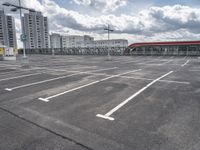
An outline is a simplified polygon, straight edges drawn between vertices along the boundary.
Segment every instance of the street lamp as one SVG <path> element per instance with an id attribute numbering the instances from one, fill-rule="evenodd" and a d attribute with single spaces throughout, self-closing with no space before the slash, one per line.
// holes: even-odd
<path id="1" fill-rule="evenodd" d="M 115 30 L 111 29 L 110 28 L 109 23 L 107 28 L 104 28 L 104 31 L 105 29 L 108 33 L 108 44 L 109 44 L 110 36 L 110 32 L 113 32 Z M 108 60 L 111 60 L 110 51 L 110 49 L 108 45 Z"/>
<path id="2" fill-rule="evenodd" d="M 20 10 L 20 14 L 21 26 L 22 29 L 21 40 L 23 43 L 23 58 L 26 58 L 25 45 L 26 35 L 25 34 L 25 30 L 23 26 L 22 15 L 22 9 L 27 10 L 31 12 L 35 12 L 35 10 L 33 9 L 28 8 L 24 7 L 21 6 L 21 0 L 19 0 L 19 5 L 15 5 L 7 2 L 3 3 L 2 5 L 9 7 L 12 6 L 10 7 L 15 7 L 10 10 L 14 12 L 15 12 L 19 9 Z"/>

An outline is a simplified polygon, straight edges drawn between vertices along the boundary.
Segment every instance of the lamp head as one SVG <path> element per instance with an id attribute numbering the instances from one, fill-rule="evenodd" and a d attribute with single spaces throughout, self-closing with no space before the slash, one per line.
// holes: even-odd
<path id="1" fill-rule="evenodd" d="M 11 11 L 13 12 L 15 12 L 19 9 L 17 8 L 12 8 Z"/>
<path id="2" fill-rule="evenodd" d="M 2 5 L 6 6 L 10 6 L 11 4 L 7 2 L 3 3 Z"/>

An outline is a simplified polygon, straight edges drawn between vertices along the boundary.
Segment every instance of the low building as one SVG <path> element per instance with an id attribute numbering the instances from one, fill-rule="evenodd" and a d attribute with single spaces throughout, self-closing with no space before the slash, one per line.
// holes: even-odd
<path id="1" fill-rule="evenodd" d="M 122 39 L 103 40 L 94 40 L 94 38 L 87 35 L 81 36 L 74 36 L 70 35 L 72 36 L 62 36 L 62 47 L 65 48 L 74 48 L 81 47 L 79 48 L 96 47 L 101 47 L 99 48 L 106 47 L 127 47 L 128 45 L 128 40 Z"/>
<path id="2" fill-rule="evenodd" d="M 125 49 L 124 54 L 127 55 L 168 55 L 187 56 L 199 56 L 200 54 L 200 41 L 173 41 L 171 42 L 152 42 L 138 43 L 134 43 L 129 46 Z"/>
<path id="3" fill-rule="evenodd" d="M 94 38 L 87 35 L 81 36 L 75 35 L 71 35 L 69 36 L 62 36 L 62 47 L 65 48 L 71 48 L 82 47 L 86 47 L 86 46 L 91 44 L 92 42 L 93 44 Z"/>
<path id="4" fill-rule="evenodd" d="M 127 47 L 128 45 L 128 40 L 122 39 L 113 39 L 111 40 L 98 40 L 94 41 L 93 46 L 94 47 Z"/>

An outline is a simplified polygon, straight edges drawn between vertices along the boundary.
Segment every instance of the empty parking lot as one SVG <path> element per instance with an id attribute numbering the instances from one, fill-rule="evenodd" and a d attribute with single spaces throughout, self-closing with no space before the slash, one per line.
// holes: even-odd
<path id="1" fill-rule="evenodd" d="M 6 61 L 0 63 L 0 139 L 0 149 L 79 149 L 108 150 L 184 150 L 200 150 L 200 60 L 196 57 L 131 56 L 112 57 L 112 61 L 107 61 L 106 57 L 84 56 L 53 56 L 29 55 L 30 67 L 26 68 L 21 67 L 20 62 L 15 63 Z"/>

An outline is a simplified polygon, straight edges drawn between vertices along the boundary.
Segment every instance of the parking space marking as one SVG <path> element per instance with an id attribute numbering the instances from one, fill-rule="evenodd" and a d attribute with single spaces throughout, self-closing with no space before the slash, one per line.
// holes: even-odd
<path id="1" fill-rule="evenodd" d="M 96 68 L 98 66 L 89 66 L 79 67 L 75 67 L 71 66 L 73 67 L 69 66 L 72 67 L 69 69 L 79 69 L 92 68 Z M 60 69 L 65 69 L 63 68 L 64 66 L 62 67 L 57 68 L 59 67 L 56 68 Z M 67 66 L 65 66 L 65 67 L 66 67 Z"/>
<path id="2" fill-rule="evenodd" d="M 133 63 L 137 63 L 142 61 L 140 60 L 135 60 L 133 61 L 128 61 L 121 63 L 122 65 L 124 64 Z"/>
<path id="3" fill-rule="evenodd" d="M 6 75 L 11 73 L 15 73 L 22 72 L 18 70 L 16 71 L 10 71 L 2 73 L 0 73 L 0 75 Z"/>
<path id="4" fill-rule="evenodd" d="M 171 60 L 168 61 L 157 65 L 164 65 L 169 63 L 173 61 Z"/>
<path id="5" fill-rule="evenodd" d="M 81 74 L 83 74 L 83 72 L 81 72 L 77 71 L 79 72 L 69 75 L 63 76 L 50 79 L 36 82 L 23 85 L 10 88 L 5 88 L 6 91 L 11 91 L 21 88 L 28 87 L 34 85 L 40 84 L 48 82 L 53 81 L 60 79 L 61 79 L 73 76 Z M 98 72 L 106 69 L 98 69 L 100 70 L 96 70 L 88 71 L 89 72 Z M 110 69 L 115 69 L 118 67 L 115 67 L 111 68 L 107 68 L 107 70 Z"/>
<path id="6" fill-rule="evenodd" d="M 16 67 L 20 67 L 20 65 L 8 64 L 0 64 L 0 66 L 7 66 Z"/>
<path id="7" fill-rule="evenodd" d="M 130 73 L 140 71 L 143 69 L 137 69 L 139 70 L 134 70 L 119 74 L 110 76 L 111 77 L 107 77 L 100 80 L 94 81 L 90 83 L 84 85 L 74 88 L 71 89 L 57 94 L 51 96 L 46 98 L 37 98 L 40 100 L 45 102 L 49 102 L 50 99 L 63 95 L 68 93 L 74 91 L 81 89 L 88 86 L 96 84 L 100 82 L 105 81 L 109 79 L 110 79 L 124 75 Z"/>
<path id="8" fill-rule="evenodd" d="M 172 83 L 182 84 L 189 85 L 190 83 L 191 82 L 180 81 L 166 80 L 159 80 L 159 82 L 163 82 Z"/>
<path id="9" fill-rule="evenodd" d="M 189 82 L 181 81 L 167 80 L 160 80 L 157 82 L 163 82 L 172 83 L 183 84 L 188 85 L 191 83 Z M 155 80 L 150 78 L 136 77 L 122 76 L 121 76 L 119 77 L 123 78 L 134 79 L 145 80 L 152 81 Z"/>
<path id="10" fill-rule="evenodd" d="M 158 63 L 158 62 L 163 60 L 160 59 L 154 59 L 156 60 L 145 61 L 147 62 L 138 63 L 136 64 L 144 65 L 142 64 L 153 63 Z"/>
<path id="11" fill-rule="evenodd" d="M 184 64 L 180 65 L 183 67 L 189 63 L 189 60 L 187 60 Z"/>
<path id="12" fill-rule="evenodd" d="M 23 85 L 10 88 L 5 88 L 6 91 L 11 91 L 22 88 L 27 87 L 34 85 L 36 85 L 48 82 L 53 81 L 60 79 L 61 79 L 73 76 L 80 74 L 82 73 L 75 73 L 70 75 L 64 76 L 59 77 L 46 80 L 36 82 Z"/>
<path id="13" fill-rule="evenodd" d="M 111 115 L 126 104 L 131 100 L 140 94 L 148 88 L 154 84 L 158 81 L 167 76 L 171 74 L 172 73 L 174 72 L 172 71 L 169 72 L 158 78 L 154 80 L 138 91 L 128 98 L 112 109 L 107 113 L 103 115 L 102 114 L 98 114 L 95 116 L 106 119 L 113 121 L 115 119 L 112 117 L 110 117 Z"/>
<path id="14" fill-rule="evenodd" d="M 8 78 L 0 79 L 0 81 L 4 81 L 9 80 L 21 78 L 25 77 L 32 76 L 40 74 L 43 74 L 41 73 L 34 73 L 32 74 L 28 74 L 19 76 L 13 77 Z"/>
<path id="15" fill-rule="evenodd" d="M 62 69 L 53 69 L 41 67 L 45 70 L 53 71 L 57 71 L 70 72 L 78 72 L 83 73 L 96 72 L 104 71 L 117 69 L 119 67 L 106 68 L 104 69 L 92 70 L 84 72 L 85 71 L 68 70 Z"/>
<path id="16" fill-rule="evenodd" d="M 200 70 L 190 70 L 188 71 L 195 72 L 199 72 Z"/>

